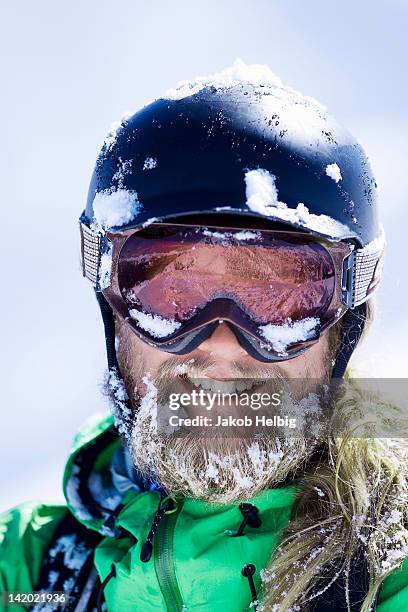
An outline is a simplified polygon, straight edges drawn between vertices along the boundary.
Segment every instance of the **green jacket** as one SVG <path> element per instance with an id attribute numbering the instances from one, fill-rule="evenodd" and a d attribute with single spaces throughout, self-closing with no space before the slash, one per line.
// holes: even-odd
<path id="1" fill-rule="evenodd" d="M 265 568 L 289 520 L 296 487 L 290 486 L 265 491 L 248 501 L 259 509 L 262 525 L 256 529 L 246 526 L 243 537 L 233 537 L 243 518 L 237 504 L 219 506 L 192 499 L 176 500 L 177 505 L 162 516 L 155 533 L 151 558 L 144 562 L 140 559 L 142 546 L 148 538 L 160 501 L 160 493 L 154 485 L 141 484 L 140 488 L 127 491 L 116 514 L 101 512 L 101 506 L 114 509 L 118 503 L 118 491 L 113 487 L 111 471 L 112 460 L 121 443 L 112 426 L 111 415 L 83 427 L 75 438 L 64 474 L 64 493 L 67 501 L 66 505 L 44 505 L 40 503 L 26 503 L 3 514 L 0 518 L 0 591 L 25 592 L 34 590 L 39 578 L 43 558 L 53 541 L 53 555 L 59 554 L 74 575 L 84 550 L 68 537 L 55 540 L 54 535 L 62 519 L 70 512 L 79 523 L 100 534 L 92 559 L 101 582 L 108 577 L 113 565 L 117 575 L 109 579 L 104 589 L 108 612 L 170 610 L 239 612 L 249 609 L 252 600 L 249 582 L 242 574 L 242 568 L 249 563 L 255 565 L 254 584 L 260 599 L 261 593 L 260 571 Z M 408 563 L 384 581 L 376 610 L 380 612 L 408 610 Z M 54 589 L 58 575 L 49 571 L 49 591 Z M 0 606 L 0 610 L 24 610 L 22 605 Z"/>

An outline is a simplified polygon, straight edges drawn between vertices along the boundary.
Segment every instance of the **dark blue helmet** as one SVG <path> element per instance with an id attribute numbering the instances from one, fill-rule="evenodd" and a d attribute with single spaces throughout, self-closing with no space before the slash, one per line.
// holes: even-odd
<path id="1" fill-rule="evenodd" d="M 152 103 L 122 122 L 107 138 L 97 161 L 89 191 L 85 217 L 90 224 L 96 219 L 102 222 L 112 221 L 119 228 L 138 227 L 153 217 L 162 220 L 167 218 L 207 212 L 265 217 L 334 237 L 354 237 L 362 247 L 379 235 L 376 186 L 367 157 L 358 142 L 315 101 L 281 85 L 274 75 L 263 72 L 263 82 L 240 81 L 227 76 L 194 85 L 187 85 Z M 256 196 L 257 181 L 260 191 L 269 190 L 270 198 L 265 193 L 261 203 Z M 264 178 L 264 184 L 250 171 L 260 171 L 258 178 Z"/>

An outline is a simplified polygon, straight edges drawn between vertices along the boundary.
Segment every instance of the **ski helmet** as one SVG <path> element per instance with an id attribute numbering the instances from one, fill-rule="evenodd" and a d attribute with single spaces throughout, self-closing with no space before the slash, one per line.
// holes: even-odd
<path id="1" fill-rule="evenodd" d="M 333 372 L 334 376 L 342 376 L 362 332 L 366 313 L 367 288 L 374 278 L 379 281 L 383 239 L 377 208 L 377 187 L 367 158 L 360 144 L 314 100 L 282 85 L 279 79 L 265 67 L 249 66 L 237 61 L 232 68 L 212 77 L 183 84 L 117 124 L 105 140 L 92 177 L 86 207 L 81 217 L 83 270 L 94 285 L 104 319 L 109 365 L 117 367 L 114 345 L 113 313 L 102 292 L 101 279 L 109 248 L 103 238 L 106 230 L 119 232 L 143 227 L 152 222 L 188 218 L 192 221 L 204 215 L 244 217 L 249 221 L 262 219 L 274 226 L 293 228 L 335 241 L 350 241 L 355 247 L 343 280 L 345 302 L 348 309 L 342 320 L 342 341 Z"/>

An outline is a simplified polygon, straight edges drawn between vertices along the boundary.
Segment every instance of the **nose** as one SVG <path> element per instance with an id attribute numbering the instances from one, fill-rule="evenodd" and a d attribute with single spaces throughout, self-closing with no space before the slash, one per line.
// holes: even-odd
<path id="1" fill-rule="evenodd" d="M 226 323 L 222 321 L 215 329 L 211 336 L 204 341 L 199 347 L 199 350 L 205 352 L 211 358 L 229 361 L 235 361 L 247 355 L 246 351 L 239 343 L 234 334 Z"/>

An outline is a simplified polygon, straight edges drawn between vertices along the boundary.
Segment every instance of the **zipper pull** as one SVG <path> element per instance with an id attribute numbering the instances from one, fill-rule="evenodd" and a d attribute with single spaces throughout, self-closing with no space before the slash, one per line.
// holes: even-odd
<path id="1" fill-rule="evenodd" d="M 252 603 L 253 610 L 258 611 L 258 603 L 257 594 L 253 578 L 256 570 L 255 566 L 252 564 L 246 564 L 241 571 L 242 575 L 248 579 L 248 581 L 251 593 Z"/>
<path id="2" fill-rule="evenodd" d="M 116 571 L 116 567 L 114 563 L 111 564 L 111 569 L 103 581 L 100 585 L 98 589 L 97 596 L 97 612 L 102 612 L 103 608 L 104 590 L 109 581 L 113 578 L 116 578 L 117 573 Z"/>
<path id="3" fill-rule="evenodd" d="M 259 509 L 255 506 L 249 503 L 241 503 L 239 506 L 239 510 L 243 516 L 243 520 L 237 530 L 227 530 L 225 533 L 228 535 L 235 537 L 243 535 L 246 525 L 253 528 L 258 528 L 262 525 L 262 521 L 259 516 Z"/>
<path id="4" fill-rule="evenodd" d="M 159 525 L 165 514 L 169 514 L 175 512 L 177 509 L 177 504 L 173 497 L 169 496 L 161 499 L 149 532 L 146 539 L 141 548 L 140 559 L 143 562 L 148 562 L 151 558 L 153 550 L 153 539 Z"/>

